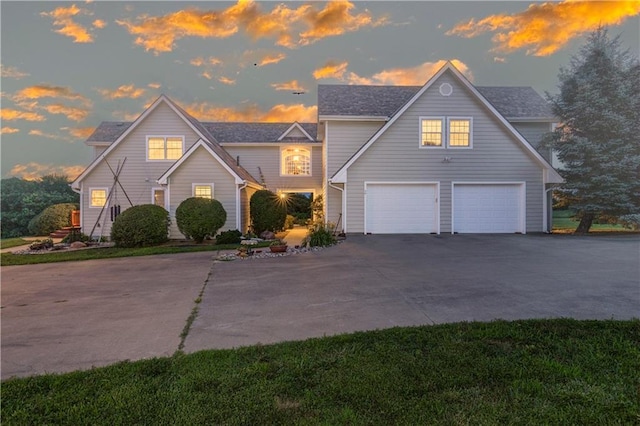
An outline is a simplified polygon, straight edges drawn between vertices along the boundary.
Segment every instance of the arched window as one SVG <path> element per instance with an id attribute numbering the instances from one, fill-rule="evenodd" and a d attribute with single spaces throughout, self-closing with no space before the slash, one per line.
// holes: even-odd
<path id="1" fill-rule="evenodd" d="M 308 149 L 297 147 L 283 149 L 281 153 L 281 175 L 294 175 L 311 176 L 311 153 Z"/>

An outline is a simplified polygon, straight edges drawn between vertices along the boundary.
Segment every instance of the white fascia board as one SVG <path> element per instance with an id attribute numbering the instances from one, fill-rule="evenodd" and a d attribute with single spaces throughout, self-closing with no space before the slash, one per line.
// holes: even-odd
<path id="1" fill-rule="evenodd" d="M 347 181 L 347 170 L 345 169 L 341 170 L 328 180 L 330 184 L 331 183 L 346 183 Z"/>
<path id="2" fill-rule="evenodd" d="M 100 141 L 85 141 L 85 145 L 90 146 L 99 147 L 103 146 L 106 147 L 112 144 L 112 142 Z"/>
<path id="3" fill-rule="evenodd" d="M 556 123 L 560 121 L 559 118 L 553 117 L 505 117 L 509 122 L 514 123 L 533 123 L 537 122 L 546 123 Z"/>
<path id="4" fill-rule="evenodd" d="M 387 121 L 391 118 L 387 116 L 354 116 L 332 115 L 320 115 L 318 119 L 320 121 Z"/>
<path id="5" fill-rule="evenodd" d="M 290 142 L 229 142 L 219 143 L 220 146 L 225 147 L 278 147 L 298 145 L 305 146 L 321 146 L 323 141 L 300 141 Z"/>

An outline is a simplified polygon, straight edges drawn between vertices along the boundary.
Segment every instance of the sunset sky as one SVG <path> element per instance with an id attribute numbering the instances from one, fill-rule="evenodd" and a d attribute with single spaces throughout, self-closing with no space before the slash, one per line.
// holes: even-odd
<path id="1" fill-rule="evenodd" d="M 585 36 L 600 24 L 607 26 L 611 36 L 620 35 L 622 46 L 636 56 L 640 50 L 640 1 L 579 2 L 575 1 L 536 3 L 519 1 L 307 2 L 24 2 L 1 1 L 1 175 L 33 178 L 50 173 L 63 173 L 74 179 L 91 160 L 91 149 L 82 143 L 101 121 L 132 121 L 163 92 L 197 118 L 208 121 L 316 121 L 316 88 L 318 84 L 379 84 L 422 85 L 445 60 L 452 60 L 475 85 L 530 85 L 540 92 L 557 92 L 557 73 L 585 41 Z"/>

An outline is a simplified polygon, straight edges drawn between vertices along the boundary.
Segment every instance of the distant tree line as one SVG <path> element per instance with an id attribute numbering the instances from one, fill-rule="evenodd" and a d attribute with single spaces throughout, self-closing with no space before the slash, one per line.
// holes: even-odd
<path id="1" fill-rule="evenodd" d="M 69 185 L 70 181 L 66 175 L 45 175 L 37 180 L 26 180 L 15 177 L 0 180 L 1 195 L 0 200 L 0 226 L 2 238 L 19 237 L 29 235 L 28 226 L 31 220 L 49 206 L 61 203 L 79 203 L 79 194 L 75 193 Z"/>

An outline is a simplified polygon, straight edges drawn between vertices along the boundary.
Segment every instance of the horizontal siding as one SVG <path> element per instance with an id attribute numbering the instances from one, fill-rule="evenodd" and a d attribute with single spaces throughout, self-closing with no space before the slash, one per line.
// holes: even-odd
<path id="1" fill-rule="evenodd" d="M 322 183 L 322 146 L 311 146 L 311 176 L 280 176 L 280 146 L 225 146 L 226 151 L 235 158 L 239 158 L 239 164 L 261 183 L 260 169 L 262 172 L 267 188 L 272 191 L 276 192 L 280 190 L 288 191 L 303 190 L 312 190 L 318 194 L 321 193 Z M 308 149 L 309 147 L 304 145 L 300 145 Z"/>
<path id="2" fill-rule="evenodd" d="M 170 237 L 177 239 L 184 238 L 178 229 L 175 217 L 176 210 L 182 201 L 193 196 L 192 183 L 214 183 L 214 198 L 221 202 L 227 214 L 227 221 L 220 230 L 236 229 L 236 198 L 237 188 L 234 177 L 215 159 L 203 147 L 199 147 L 170 177 L 169 186 L 169 207 L 171 218 L 171 226 Z"/>
<path id="3" fill-rule="evenodd" d="M 364 143 L 365 144 L 378 129 L 382 127 L 383 122 L 364 122 L 342 121 L 330 121 L 326 126 L 325 144 L 327 145 L 327 175 L 330 179 Z"/>
<path id="4" fill-rule="evenodd" d="M 336 189 L 329 186 L 327 196 L 328 201 L 327 208 L 328 206 L 326 221 L 338 225 L 338 231 L 344 230 L 344 223 L 338 224 L 339 219 L 342 223 L 342 219 L 340 216 L 342 212 L 342 192 Z M 336 184 L 339 188 L 342 184 Z"/>
<path id="5" fill-rule="evenodd" d="M 524 123 L 510 122 L 513 126 L 547 161 L 551 161 L 550 150 L 541 148 L 541 143 L 543 136 L 551 131 L 551 123 Z"/>
<path id="6" fill-rule="evenodd" d="M 542 196 L 543 192 L 542 169 L 525 149 L 487 109 L 483 106 L 449 73 L 445 73 L 356 161 L 348 170 L 347 196 L 348 232 L 364 232 L 364 181 L 411 181 L 440 182 L 440 232 L 451 232 L 451 181 L 485 182 L 520 181 L 526 182 L 527 192 L 527 232 L 542 232 Z M 473 149 L 419 149 L 419 116 L 473 117 Z M 439 85 L 446 81 L 455 89 L 450 97 L 442 97 L 438 91 Z M 451 162 L 443 163 L 444 156 L 451 157 Z"/>
<path id="7" fill-rule="evenodd" d="M 152 203 L 152 188 L 158 187 L 156 180 L 171 166 L 172 161 L 146 161 L 146 136 L 151 135 L 179 135 L 185 137 L 185 151 L 198 140 L 197 134 L 166 104 L 162 103 L 153 111 L 122 141 L 105 158 L 114 170 L 126 160 L 119 179 L 133 205 L 148 204 Z M 100 209 L 89 208 L 89 187 L 111 187 L 114 181 L 114 177 L 107 164 L 103 161 L 98 164 L 82 182 L 83 195 L 82 200 L 82 225 L 84 233 L 89 233 L 97 220 Z M 130 206 L 121 188 L 117 187 L 117 200 L 123 210 Z M 111 223 L 109 217 L 101 228 L 103 237 L 110 235 Z"/>

